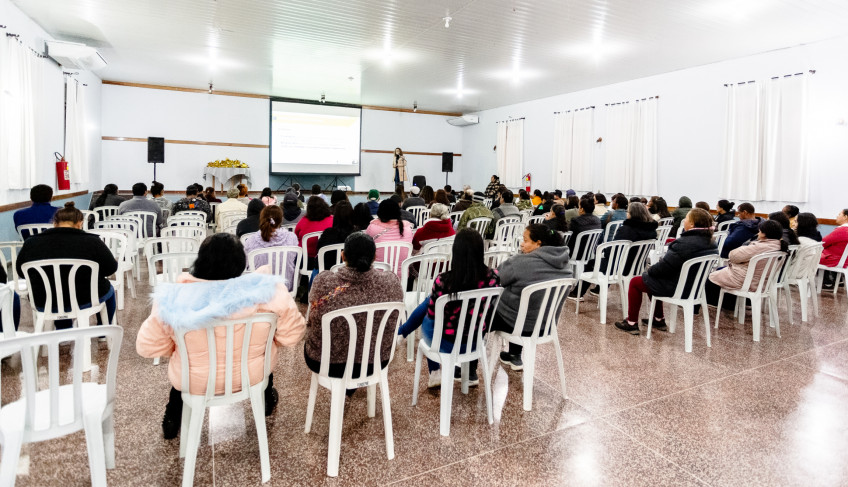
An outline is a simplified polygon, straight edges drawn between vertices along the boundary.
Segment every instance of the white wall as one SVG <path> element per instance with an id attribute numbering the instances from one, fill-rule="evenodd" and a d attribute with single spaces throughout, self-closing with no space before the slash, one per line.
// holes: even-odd
<path id="1" fill-rule="evenodd" d="M 496 121 L 512 117 L 525 117 L 524 171 L 532 174 L 534 188 L 551 189 L 553 137 L 553 112 L 595 106 L 596 138 L 604 136 L 605 104 L 659 95 L 658 142 L 659 192 L 675 207 L 680 196 L 687 195 L 694 201 L 705 200 L 714 208 L 721 186 L 720 177 L 723 160 L 723 137 L 725 125 L 725 83 L 765 79 L 775 76 L 815 69 L 817 73 L 810 78 L 809 131 L 810 201 L 799 205 L 803 211 L 811 211 L 821 218 L 833 218 L 839 209 L 848 206 L 843 192 L 848 173 L 848 125 L 838 125 L 838 120 L 848 120 L 848 65 L 844 61 L 848 40 L 843 38 L 679 71 L 479 112 L 480 125 L 463 128 L 463 155 L 466 163 L 473 161 L 475 172 L 465 172 L 466 179 L 476 187 L 484 187 L 490 174 L 495 172 Z M 595 187 L 614 193 L 617 188 L 603 188 L 603 142 L 596 152 Z M 774 211 L 782 207 L 784 202 L 754 202 L 758 211 Z"/>

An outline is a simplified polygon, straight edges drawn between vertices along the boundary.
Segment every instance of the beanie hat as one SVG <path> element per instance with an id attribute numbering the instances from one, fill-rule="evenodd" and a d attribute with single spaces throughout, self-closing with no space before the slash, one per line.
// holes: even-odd
<path id="1" fill-rule="evenodd" d="M 414 186 L 410 188 L 410 193 L 413 195 L 418 195 L 420 192 L 420 188 L 416 186 Z"/>
<path id="2" fill-rule="evenodd" d="M 485 195 L 481 192 L 478 191 L 473 194 L 473 201 L 476 202 L 483 203 L 485 200 Z"/>
<path id="3" fill-rule="evenodd" d="M 371 200 L 371 199 L 375 200 L 379 199 L 380 194 L 378 190 L 376 189 L 371 189 L 368 194 L 368 199 Z"/>

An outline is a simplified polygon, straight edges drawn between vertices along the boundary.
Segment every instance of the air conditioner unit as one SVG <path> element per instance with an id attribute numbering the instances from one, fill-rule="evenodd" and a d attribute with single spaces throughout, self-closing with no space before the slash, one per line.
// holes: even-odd
<path id="1" fill-rule="evenodd" d="M 46 44 L 46 52 L 49 57 L 53 59 L 64 68 L 80 69 L 90 71 L 96 71 L 105 67 L 107 64 L 104 58 L 92 47 L 86 46 L 85 44 L 59 41 L 48 41 Z"/>
<path id="2" fill-rule="evenodd" d="M 448 123 L 454 126 L 465 126 L 477 124 L 479 123 L 479 117 L 476 115 L 463 115 L 459 117 L 447 119 L 447 123 Z"/>

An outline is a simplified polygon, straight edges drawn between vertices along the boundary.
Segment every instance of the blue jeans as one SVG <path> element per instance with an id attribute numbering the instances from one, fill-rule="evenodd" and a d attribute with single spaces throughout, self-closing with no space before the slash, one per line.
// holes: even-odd
<path id="1" fill-rule="evenodd" d="M 111 286 L 108 292 L 100 297 L 100 301 L 105 302 L 109 323 L 113 322 L 116 310 L 115 290 Z M 67 319 L 69 320 L 57 320 L 53 323 L 56 330 L 72 328 L 73 320 Z M 96 314 L 96 318 L 98 325 L 102 325 L 102 320 L 100 314 Z M 91 302 L 80 306 L 80 309 L 87 309 L 91 307 Z M 43 311 L 43 308 L 36 308 L 40 311 Z"/>
<path id="2" fill-rule="evenodd" d="M 12 312 L 13 322 L 15 330 L 17 330 L 19 325 L 20 317 L 20 298 L 18 294 L 14 292 L 13 297 L 13 308 Z M 0 332 L 4 331 L 3 330 L 2 325 L 2 320 L 0 320 Z M 1 311 L 0 315 L 2 315 Z"/>
<path id="3" fill-rule="evenodd" d="M 394 181 L 396 186 L 400 184 L 401 182 L 399 176 L 399 171 L 396 167 L 395 170 L 395 174 Z"/>
<path id="4" fill-rule="evenodd" d="M 430 298 L 428 295 L 415 309 L 410 315 L 408 319 L 398 330 L 398 334 L 406 337 L 411 334 L 420 327 L 425 343 L 432 344 L 434 325 L 434 320 L 427 316 L 427 309 Z M 449 353 L 453 350 L 454 343 L 443 339 L 440 344 L 440 353 Z M 432 372 L 440 369 L 440 364 L 427 358 L 428 370 Z M 477 360 L 470 362 L 470 370 L 476 370 L 477 366 Z M 460 349 L 464 353 L 466 344 Z"/>

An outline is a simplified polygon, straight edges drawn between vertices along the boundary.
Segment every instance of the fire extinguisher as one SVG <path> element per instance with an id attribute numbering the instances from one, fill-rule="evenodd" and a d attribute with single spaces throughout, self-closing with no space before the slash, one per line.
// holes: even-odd
<path id="1" fill-rule="evenodd" d="M 53 152 L 57 160 L 56 165 L 57 186 L 58 190 L 70 190 L 70 182 L 69 163 L 65 160 L 63 155 L 57 152 Z"/>
<path id="2" fill-rule="evenodd" d="M 531 173 L 526 173 L 528 174 L 524 175 L 523 180 L 525 187 L 525 189 L 529 194 L 531 190 Z"/>

